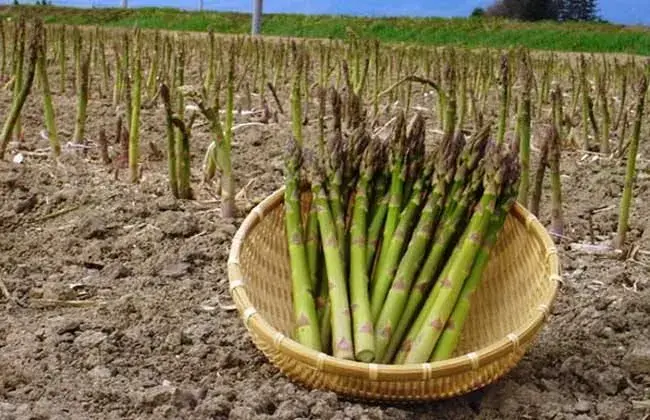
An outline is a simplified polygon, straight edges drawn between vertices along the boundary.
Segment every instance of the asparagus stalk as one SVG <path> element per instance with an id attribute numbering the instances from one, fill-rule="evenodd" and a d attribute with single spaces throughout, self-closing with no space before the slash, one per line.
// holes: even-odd
<path id="1" fill-rule="evenodd" d="M 74 143 L 84 143 L 85 127 L 87 116 L 88 87 L 89 81 L 89 69 L 91 54 L 90 49 L 80 60 L 76 79 L 77 95 L 77 109 L 73 139 Z"/>
<path id="2" fill-rule="evenodd" d="M 52 151 L 52 153 L 55 158 L 60 156 L 61 148 L 58 136 L 57 127 L 49 82 L 47 72 L 47 56 L 46 42 L 42 41 L 39 46 L 39 50 L 36 67 L 37 73 L 43 96 L 43 101 L 45 120 L 48 132 L 48 138 Z M 41 39 L 45 40 L 45 31 L 40 23 L 38 28 L 41 32 Z"/>
<path id="3" fill-rule="evenodd" d="M 535 176 L 532 194 L 531 194 L 529 207 L 532 214 L 538 217 L 543 184 L 546 168 L 548 166 L 549 158 L 550 139 L 546 136 L 543 140 L 541 147 L 539 160 Z"/>
<path id="4" fill-rule="evenodd" d="M 67 64 L 66 55 L 66 42 L 65 44 L 66 36 L 66 27 L 67 26 L 63 25 L 60 31 L 59 36 L 59 68 L 60 73 L 59 78 L 60 86 L 59 90 L 61 95 L 65 94 L 66 86 L 66 73 L 67 69 L 66 64 Z"/>
<path id="5" fill-rule="evenodd" d="M 334 116 L 334 122 L 333 133 L 328 143 L 328 155 L 329 159 L 328 166 L 328 176 L 329 198 L 332 214 L 336 229 L 337 240 L 340 244 L 344 244 L 345 232 L 345 213 L 342 195 L 343 176 L 344 166 L 340 163 L 343 161 L 344 149 L 343 138 L 341 128 L 341 98 L 336 90 L 332 89 L 331 99 Z M 341 256 L 345 255 L 345 249 L 341 248 Z"/>
<path id="6" fill-rule="evenodd" d="M 316 158 L 310 157 L 308 166 L 310 170 L 311 188 L 317 210 L 320 234 L 322 239 L 328 287 L 329 302 L 331 307 L 332 351 L 333 356 L 342 359 L 354 360 L 354 353 L 350 311 L 345 270 L 336 234 L 336 228 L 324 187 L 325 177 L 324 170 Z M 304 273 L 306 279 L 308 273 Z"/>
<path id="7" fill-rule="evenodd" d="M 139 170 L 138 166 L 139 162 L 140 144 L 140 132 L 139 128 L 140 122 L 141 88 L 141 51 L 140 32 L 136 28 L 135 36 L 133 80 L 133 84 L 131 98 L 131 111 L 129 149 L 129 159 L 130 177 L 132 183 L 137 183 L 139 178 Z"/>
<path id="8" fill-rule="evenodd" d="M 437 172 L 436 189 L 445 198 L 444 213 L 449 213 L 449 216 L 442 216 L 436 225 L 433 243 L 428 253 L 424 263 L 409 293 L 405 308 L 400 314 L 399 322 L 389 342 L 386 358 L 392 358 L 410 327 L 412 321 L 416 314 L 421 302 L 425 297 L 436 275 L 445 253 L 454 238 L 456 232 L 462 229 L 462 225 L 466 210 L 473 202 L 475 193 L 480 184 L 482 170 L 474 169 L 483 155 L 483 150 L 479 147 L 475 158 L 473 154 L 471 141 L 460 154 L 463 143 L 461 134 L 454 138 L 452 144 L 445 153 L 447 154 L 446 163 L 440 166 L 443 170 Z M 463 162 L 469 162 L 468 168 L 474 172 L 465 175 L 474 178 L 470 182 L 462 181 L 467 184 L 463 190 L 458 189 L 456 198 L 449 194 L 454 194 L 453 187 L 451 181 L 459 171 L 467 171 Z M 478 137 L 473 140 L 479 145 L 485 142 Z M 454 166 L 454 162 L 459 162 L 458 168 Z M 453 207 L 454 211 L 448 210 Z"/>
<path id="9" fill-rule="evenodd" d="M 318 223 L 316 208 L 311 199 L 311 201 L 307 218 L 305 237 L 305 243 L 309 268 L 309 277 L 312 290 L 316 291 L 318 284 L 318 272 L 319 254 L 320 248 L 319 244 Z"/>
<path id="10" fill-rule="evenodd" d="M 460 250 L 458 254 L 447 262 L 450 268 L 447 276 L 438 280 L 441 285 L 439 293 L 430 311 L 426 312 L 423 324 L 405 358 L 406 364 L 427 362 L 452 311 L 463 284 L 468 276 L 472 264 L 486 234 L 487 228 L 496 208 L 496 202 L 504 185 L 512 175 L 505 170 L 510 165 L 504 165 L 505 156 L 501 148 L 491 148 L 483 182 L 485 189 L 478 205 L 475 209 L 467 228 L 468 235 L 466 239 L 459 244 Z"/>
<path id="11" fill-rule="evenodd" d="M 427 296 L 427 292 L 431 290 L 431 286 L 438 277 L 438 272 L 442 269 L 444 274 L 445 266 L 445 256 L 451 246 L 452 250 L 457 237 L 467 226 L 466 218 L 469 210 L 473 208 L 478 199 L 477 194 L 480 190 L 484 173 L 484 164 L 482 160 L 479 166 L 474 170 L 458 202 L 451 201 L 447 203 L 446 210 L 453 206 L 453 210 L 447 218 L 443 218 L 436 231 L 433 244 L 422 269 L 410 294 L 406 309 L 402 315 L 398 329 L 402 336 L 409 327 L 419 305 L 422 300 Z M 429 295 L 420 314 L 415 323 L 410 327 L 410 331 L 405 341 L 409 345 L 413 343 L 424 321 L 421 314 L 430 311 L 441 288 L 441 284 L 439 280 Z"/>
<path id="12" fill-rule="evenodd" d="M 222 215 L 226 218 L 232 218 L 235 214 L 235 198 L 234 194 L 235 182 L 232 170 L 231 152 L 233 136 L 234 112 L 235 66 L 236 56 L 235 45 L 231 44 L 229 52 L 229 58 L 227 75 L 226 98 L 226 112 L 224 134 L 220 152 L 220 164 L 222 172 L 221 176 L 222 194 Z M 302 136 L 296 136 L 297 141 L 302 145 Z"/>
<path id="13" fill-rule="evenodd" d="M 313 289 L 310 282 L 308 261 L 305 248 L 303 226 L 301 219 L 300 195 L 299 184 L 301 161 L 301 147 L 293 137 L 289 142 L 286 160 L 285 216 L 291 267 L 293 300 L 295 321 L 295 329 L 294 333 L 297 341 L 306 346 L 317 351 L 321 351 L 321 340 L 315 304 L 312 293 Z"/>
<path id="14" fill-rule="evenodd" d="M 551 185 L 551 194 L 552 198 L 551 209 L 551 223 L 550 232 L 557 237 L 562 237 L 564 233 L 564 224 L 562 206 L 561 182 L 560 173 L 561 147 L 561 140 L 557 129 L 552 125 L 549 137 L 550 141 L 549 148 L 549 161 Z"/>
<path id="15" fill-rule="evenodd" d="M 400 112 L 397 117 L 393 136 L 390 148 L 391 182 L 390 187 L 390 199 L 383 231 L 382 241 L 384 245 L 389 244 L 396 228 L 398 223 L 402 205 L 403 190 L 406 173 L 404 166 L 404 159 L 406 143 L 406 124 L 404 112 Z M 382 246 L 379 252 L 379 257 L 376 274 L 384 271 L 386 257 L 389 251 L 388 246 Z M 372 277 L 372 287 L 374 288 L 377 281 L 376 275 Z"/>
<path id="16" fill-rule="evenodd" d="M 13 131 L 16 126 L 18 120 L 22 109 L 31 90 L 34 78 L 40 38 L 38 32 L 34 32 L 30 41 L 26 76 L 24 82 L 20 87 L 19 94 L 14 99 L 0 134 L 0 159 L 3 159 Z"/>
<path id="17" fill-rule="evenodd" d="M 500 143 L 504 141 L 505 134 L 507 127 L 508 105 L 509 75 L 509 67 L 508 56 L 504 54 L 501 56 L 500 75 L 499 79 L 500 91 L 500 108 L 497 141 Z"/>
<path id="18" fill-rule="evenodd" d="M 166 121 L 167 139 L 168 174 L 169 178 L 169 184 L 172 195 L 177 199 L 179 196 L 177 165 L 175 136 L 173 122 L 173 112 L 172 108 L 169 88 L 164 82 L 160 87 L 161 96 L 165 110 Z"/>
<path id="19" fill-rule="evenodd" d="M 0 59 L 1 60 L 0 65 L 0 81 L 2 81 L 5 76 L 6 69 L 7 55 L 7 47 L 5 31 L 3 22 L 4 21 L 0 20 L 0 47 L 2 51 L 2 55 Z"/>
<path id="20" fill-rule="evenodd" d="M 528 202 L 530 175 L 530 149 L 531 127 L 531 100 L 532 70 L 528 61 L 526 59 L 524 54 L 521 64 L 521 80 L 523 84 L 518 119 L 518 130 L 521 166 L 522 170 L 521 175 L 520 190 L 518 196 L 518 201 L 525 204 Z"/>
<path id="21" fill-rule="evenodd" d="M 632 136 L 628 152 L 628 160 L 623 194 L 621 200 L 621 207 L 618 224 L 617 233 L 614 242 L 614 246 L 618 249 L 622 249 L 625 243 L 625 239 L 628 228 L 630 206 L 636 169 L 636 162 L 644 110 L 645 99 L 648 89 L 648 78 L 644 73 L 641 77 L 637 87 L 637 98 L 635 119 Z"/>
<path id="22" fill-rule="evenodd" d="M 424 258 L 444 204 L 448 183 L 445 178 L 446 174 L 454 170 L 455 158 L 458 153 L 452 149 L 458 144 L 453 141 L 446 141 L 436 158 L 435 182 L 433 190 L 429 195 L 422 211 L 421 216 L 404 256 L 400 262 L 376 324 L 375 340 L 376 358 L 383 363 L 389 363 L 397 349 L 401 338 L 393 340 L 393 330 L 397 327 L 404 310 L 411 286 Z M 403 331 L 396 331 L 396 335 L 403 335 L 406 330 L 404 323 Z"/>
<path id="23" fill-rule="evenodd" d="M 373 266 L 375 259 L 376 252 L 379 246 L 382 229 L 388 209 L 388 205 L 390 198 L 390 192 L 386 192 L 379 197 L 368 231 L 367 240 L 367 244 L 366 267 L 369 273 L 372 273 Z"/>
<path id="24" fill-rule="evenodd" d="M 412 347 L 413 343 L 425 320 L 426 316 L 433 306 L 440 292 L 441 286 L 439 281 L 430 292 L 425 303 L 418 313 L 412 324 L 405 326 L 403 331 L 399 330 L 403 335 L 408 328 L 408 334 L 404 340 L 400 343 L 391 343 L 391 354 L 397 349 L 396 345 L 400 344 L 399 351 L 394 357 L 388 358 L 396 364 L 404 364 L 406 356 Z M 440 275 L 439 278 L 446 278 L 449 272 L 450 266 L 446 265 Z M 451 251 L 450 260 L 456 258 L 461 249 L 456 247 Z M 463 243 L 468 238 L 468 233 L 466 229 L 460 237 L 459 243 Z"/>
<path id="25" fill-rule="evenodd" d="M 358 182 L 354 199 L 354 206 L 351 229 L 350 254 L 350 294 L 352 314 L 354 346 L 356 359 L 367 363 L 373 361 L 375 357 L 374 341 L 373 337 L 374 331 L 370 308 L 370 300 L 368 292 L 368 273 L 366 269 L 366 239 L 369 185 L 372 179 L 375 168 L 377 165 L 375 144 L 366 149 L 360 171 L 360 178 Z"/>
<path id="26" fill-rule="evenodd" d="M 606 74 L 600 74 L 596 81 L 598 93 L 600 101 L 600 108 L 602 121 L 600 145 L 600 153 L 610 154 L 609 138 L 610 132 L 610 115 L 608 103 L 608 98 L 606 84 Z"/>
<path id="27" fill-rule="evenodd" d="M 14 75 L 13 98 L 14 105 L 20 99 L 22 87 L 23 89 L 24 67 L 25 41 L 26 31 L 25 17 L 21 16 L 18 21 L 16 27 L 14 43 L 15 43 L 14 54 Z M 23 128 L 20 112 L 17 115 L 14 125 L 14 132 L 16 140 L 18 141 L 22 140 Z"/>
<path id="28" fill-rule="evenodd" d="M 408 235 L 421 204 L 423 197 L 422 191 L 424 186 L 421 178 L 414 187 L 413 195 L 407 206 L 402 213 L 400 217 L 396 228 L 393 234 L 389 238 L 384 237 L 385 242 L 382 248 L 382 254 L 385 255 L 384 260 L 380 260 L 380 264 L 376 279 L 372 286 L 371 299 L 371 306 L 373 321 L 377 321 L 387 293 L 390 287 L 405 243 L 408 243 Z M 424 119 L 417 113 L 411 124 L 408 136 L 408 145 L 415 145 L 419 143 L 424 144 L 425 129 Z M 428 165 L 426 177 L 431 177 L 432 165 Z"/>
<path id="29" fill-rule="evenodd" d="M 461 291 L 452 313 L 437 343 L 431 359 L 431 361 L 436 361 L 448 359 L 456 348 L 471 306 L 472 298 L 478 287 L 482 279 L 483 273 L 489 261 L 490 253 L 496 242 L 499 234 L 504 224 L 511 207 L 514 203 L 514 193 L 510 193 L 501 202 L 490 223 L 486 236 L 473 264 L 468 280 L 464 285 Z"/>

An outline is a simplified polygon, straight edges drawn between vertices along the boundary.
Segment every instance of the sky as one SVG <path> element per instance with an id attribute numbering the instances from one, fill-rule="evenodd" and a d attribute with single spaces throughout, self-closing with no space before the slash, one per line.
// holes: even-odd
<path id="1" fill-rule="evenodd" d="M 268 13 L 340 14 L 367 16 L 436 16 L 443 17 L 468 16 L 474 8 L 491 4 L 492 0 L 376 0 L 369 1 L 349 0 L 264 0 L 264 11 Z M 613 23 L 633 25 L 639 24 L 650 25 L 650 0 L 599 0 L 600 16 Z M 224 11 L 251 11 L 252 0 L 203 0 L 205 9 Z M 133 7 L 146 6 L 164 6 L 191 9 L 198 7 L 199 0 L 129 0 L 129 6 Z M 118 5 L 121 0 L 53 0 L 54 4 L 69 6 L 107 6 Z M 0 0 L 0 3 L 9 3 L 11 0 Z M 35 0 L 22 0 L 26 2 L 32 2 Z"/>

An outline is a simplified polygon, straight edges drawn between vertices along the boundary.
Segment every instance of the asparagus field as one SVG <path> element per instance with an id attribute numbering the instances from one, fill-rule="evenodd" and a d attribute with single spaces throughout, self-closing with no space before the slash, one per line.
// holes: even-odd
<path id="1" fill-rule="evenodd" d="M 650 215 L 643 204 L 650 199 L 647 97 L 650 64 L 642 57 L 538 52 L 524 49 L 476 50 L 386 44 L 352 35 L 346 40 L 267 39 L 214 34 L 49 25 L 23 18 L 0 20 L 0 185 L 0 250 L 0 418 L 394 419 L 437 418 L 643 419 L 650 414 L 650 235 L 646 228 Z M 562 284 L 550 317 L 534 346 L 511 372 L 494 384 L 465 396 L 431 404 L 404 406 L 362 404 L 290 382 L 255 348 L 229 297 L 226 266 L 232 238 L 245 216 L 265 197 L 285 186 L 286 237 L 293 284 L 294 338 L 305 345 L 345 359 L 379 363 L 409 363 L 450 358 L 461 329 L 441 329 L 438 337 L 420 332 L 422 324 L 443 318 L 461 326 L 505 217 L 516 200 L 536 215 L 557 243 L 562 265 Z M 310 210 L 301 218 L 300 191 L 311 192 Z"/>

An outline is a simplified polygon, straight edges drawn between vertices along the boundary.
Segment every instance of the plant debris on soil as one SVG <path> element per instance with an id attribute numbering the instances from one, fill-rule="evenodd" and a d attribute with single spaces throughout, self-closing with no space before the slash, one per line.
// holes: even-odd
<path id="1" fill-rule="evenodd" d="M 97 141 L 100 129 L 112 134 L 115 120 L 110 100 L 93 97 L 89 102 L 86 145 L 66 144 L 74 128 L 74 96 L 54 96 L 64 151 L 57 163 L 49 157 L 47 141 L 39 134 L 44 127 L 40 95 L 30 96 L 23 112 L 24 142 L 10 144 L 7 160 L 0 162 L 0 281 L 7 288 L 0 295 L 0 419 L 474 419 L 645 419 L 650 415 L 650 231 L 645 230 L 650 214 L 644 204 L 650 200 L 648 182 L 649 161 L 643 159 L 649 148 L 643 141 L 628 240 L 635 248 L 623 257 L 593 252 L 587 245 L 605 243 L 615 231 L 626 162 L 578 152 L 565 152 L 562 165 L 566 228 L 559 245 L 563 279 L 551 316 L 534 345 L 516 367 L 496 383 L 463 397 L 428 404 L 394 405 L 350 401 L 329 392 L 306 389 L 288 380 L 255 348 L 229 298 L 226 265 L 231 239 L 250 208 L 283 185 L 282 152 L 290 122 L 286 120 L 237 132 L 232 154 L 238 190 L 247 185 L 246 195 L 240 194 L 236 218 L 224 220 L 212 185 L 202 183 L 201 162 L 211 137 L 206 124 L 197 124 L 192 139 L 192 184 L 197 200 L 173 200 L 168 189 L 165 160 L 147 149 L 149 142 L 164 150 L 164 112 L 161 107 L 142 110 L 143 169 L 139 185 L 129 183 L 127 169 L 119 166 L 120 146 L 110 141 L 111 165 L 102 164 Z M 548 226 L 549 202 L 547 185 L 539 220 Z M 0 108 L 7 110 L 11 92 L 0 90 Z"/>

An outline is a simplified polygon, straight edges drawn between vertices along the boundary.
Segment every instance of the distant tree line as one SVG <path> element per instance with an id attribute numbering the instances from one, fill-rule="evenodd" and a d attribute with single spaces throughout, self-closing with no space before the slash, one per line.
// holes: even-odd
<path id="1" fill-rule="evenodd" d="M 472 17 L 488 16 L 501 17 L 525 21 L 551 20 L 560 21 L 599 21 L 597 0 L 497 0 L 492 5 L 485 9 L 481 8 L 476 8 L 472 13 Z"/>

